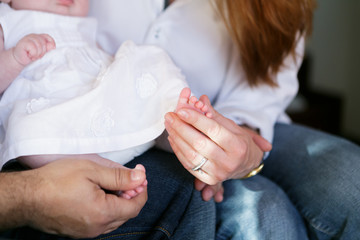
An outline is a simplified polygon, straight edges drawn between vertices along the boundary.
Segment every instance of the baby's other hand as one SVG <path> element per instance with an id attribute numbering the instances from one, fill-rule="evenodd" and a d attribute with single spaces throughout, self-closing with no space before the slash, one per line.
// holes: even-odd
<path id="1" fill-rule="evenodd" d="M 56 48 L 55 42 L 53 38 L 47 34 L 29 34 L 22 38 L 13 49 L 13 55 L 16 61 L 21 65 L 25 66 L 38 59 L 42 57 L 49 51 Z"/>

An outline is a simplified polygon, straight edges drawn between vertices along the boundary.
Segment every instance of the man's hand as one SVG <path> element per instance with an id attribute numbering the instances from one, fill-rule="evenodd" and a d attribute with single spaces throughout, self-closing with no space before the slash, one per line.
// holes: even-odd
<path id="1" fill-rule="evenodd" d="M 77 238 L 94 237 L 114 230 L 131 218 L 137 216 L 147 200 L 147 190 L 145 186 L 143 191 L 135 197 L 129 200 L 110 193 L 110 191 L 126 191 L 140 186 L 146 179 L 145 172 L 141 170 L 122 168 L 108 168 L 87 160 L 78 160 L 69 159 L 65 160 L 58 160 L 38 169 L 14 173 L 0 173 L 0 194 L 5 197 L 0 202 L 0 226 L 9 228 L 24 225 L 28 225 L 49 233 L 68 236 Z"/>

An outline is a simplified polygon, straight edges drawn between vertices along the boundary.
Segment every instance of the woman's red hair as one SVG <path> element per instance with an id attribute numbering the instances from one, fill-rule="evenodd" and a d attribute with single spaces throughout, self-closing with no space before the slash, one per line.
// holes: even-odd
<path id="1" fill-rule="evenodd" d="M 282 64 L 285 57 L 289 54 L 295 54 L 295 49 L 299 34 L 301 35 L 310 33 L 312 28 L 312 18 L 315 5 L 314 0 L 216 0 L 216 6 L 225 22 L 231 36 L 241 54 L 241 62 L 250 85 L 255 86 L 263 83 L 273 86 L 277 85 L 272 76 L 278 72 Z"/>

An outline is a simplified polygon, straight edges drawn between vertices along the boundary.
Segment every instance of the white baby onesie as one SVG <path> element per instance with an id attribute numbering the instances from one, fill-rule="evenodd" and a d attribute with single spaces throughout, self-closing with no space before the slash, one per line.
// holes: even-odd
<path id="1" fill-rule="evenodd" d="M 0 23 L 4 31 L 5 49 L 11 48 L 24 36 L 31 33 L 47 33 L 55 39 L 56 49 L 49 52 L 41 59 L 27 66 L 2 95 L 0 102 L 0 134 L 1 146 L 0 151 L 2 164 L 11 159 L 26 155 L 53 154 L 78 154 L 97 153 L 106 158 L 124 164 L 153 146 L 154 139 L 164 131 L 164 114 L 175 109 L 179 93 L 186 85 L 183 75 L 164 51 L 156 46 L 138 46 L 130 41 L 123 43 L 113 58 L 97 48 L 95 39 L 96 21 L 90 18 L 71 17 L 27 10 L 16 11 L 11 9 L 4 4 L 0 4 Z"/>

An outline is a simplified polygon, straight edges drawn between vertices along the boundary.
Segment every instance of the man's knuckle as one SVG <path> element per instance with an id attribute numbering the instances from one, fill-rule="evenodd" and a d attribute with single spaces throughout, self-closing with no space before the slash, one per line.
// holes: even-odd
<path id="1" fill-rule="evenodd" d="M 113 168 L 115 180 L 115 186 L 121 186 L 123 184 L 124 180 L 124 173 L 123 175 L 120 168 Z"/>

